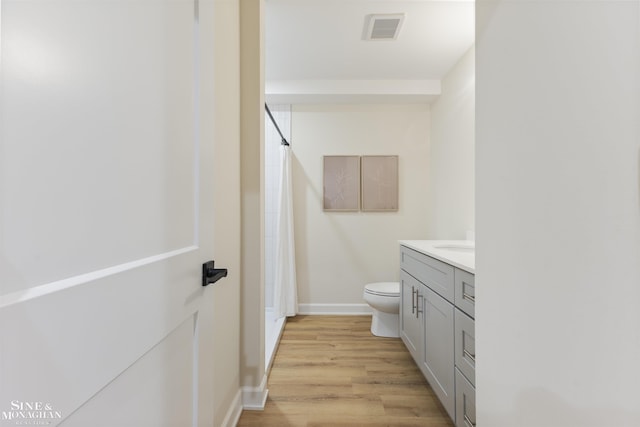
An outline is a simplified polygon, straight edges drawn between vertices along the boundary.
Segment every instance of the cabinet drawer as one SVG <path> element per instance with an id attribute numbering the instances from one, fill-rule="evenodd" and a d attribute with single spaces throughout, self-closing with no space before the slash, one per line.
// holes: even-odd
<path id="1" fill-rule="evenodd" d="M 401 254 L 400 267 L 437 293 L 453 304 L 454 302 L 454 267 L 406 247 L 401 246 Z"/>
<path id="2" fill-rule="evenodd" d="M 455 268 L 455 305 L 467 314 L 473 318 L 475 318 L 475 276 L 468 272 Z"/>
<path id="3" fill-rule="evenodd" d="M 469 380 L 472 385 L 475 385 L 475 324 L 474 320 L 456 308 L 454 325 L 455 335 L 455 365 L 464 375 Z"/>
<path id="4" fill-rule="evenodd" d="M 455 423 L 456 427 L 475 427 L 476 421 L 475 387 L 456 369 L 455 377 L 456 399 L 456 412 Z"/>

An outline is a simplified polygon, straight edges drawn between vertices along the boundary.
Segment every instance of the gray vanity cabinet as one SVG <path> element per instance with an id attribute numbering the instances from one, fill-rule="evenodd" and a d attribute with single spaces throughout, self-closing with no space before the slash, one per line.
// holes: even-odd
<path id="1" fill-rule="evenodd" d="M 454 267 L 406 247 L 401 246 L 401 278 L 402 292 L 400 312 L 400 326 L 402 339 L 451 418 L 455 417 L 454 337 Z"/>
<path id="2" fill-rule="evenodd" d="M 474 324 L 475 278 L 473 274 L 453 266 L 405 246 L 401 246 L 400 274 L 401 288 L 400 317 L 400 336 L 445 409 L 458 427 L 475 427 L 475 328 Z"/>

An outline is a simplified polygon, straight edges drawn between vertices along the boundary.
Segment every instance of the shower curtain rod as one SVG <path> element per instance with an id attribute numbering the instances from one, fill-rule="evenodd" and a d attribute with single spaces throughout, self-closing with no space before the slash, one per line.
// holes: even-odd
<path id="1" fill-rule="evenodd" d="M 286 139 L 283 135 L 272 114 L 267 104 L 265 102 L 265 108 L 272 122 L 279 134 L 281 138 L 281 145 L 290 146 L 289 142 Z"/>

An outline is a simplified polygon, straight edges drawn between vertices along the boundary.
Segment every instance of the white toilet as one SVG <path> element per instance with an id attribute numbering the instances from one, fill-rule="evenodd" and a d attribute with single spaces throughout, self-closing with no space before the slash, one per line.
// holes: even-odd
<path id="1" fill-rule="evenodd" d="M 366 284 L 364 292 L 364 299 L 373 310 L 371 329 L 371 333 L 376 336 L 385 337 L 399 337 L 399 316 L 400 286 L 399 282 L 378 282 Z"/>

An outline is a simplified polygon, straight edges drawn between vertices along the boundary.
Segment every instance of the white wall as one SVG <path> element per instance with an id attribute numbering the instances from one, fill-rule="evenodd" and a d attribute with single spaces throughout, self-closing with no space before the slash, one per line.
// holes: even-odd
<path id="1" fill-rule="evenodd" d="M 215 0 L 213 4 L 214 28 L 208 28 L 215 43 L 216 54 L 214 63 L 213 78 L 202 78 L 202 92 L 215 93 L 214 102 L 214 158 L 225 160 L 215 162 L 215 192 L 214 209 L 214 256 L 217 266 L 228 268 L 230 275 L 213 287 L 216 318 L 215 337 L 215 358 L 211 365 L 215 382 L 214 402 L 200 402 L 201 405 L 212 405 L 214 412 L 214 426 L 232 425 L 241 408 L 239 399 L 240 381 L 240 191 L 240 137 L 239 94 L 240 89 L 239 74 L 239 0 Z M 210 11 L 203 1 L 200 5 L 200 14 Z"/>
<path id="2" fill-rule="evenodd" d="M 243 391 L 243 403 L 245 407 L 259 408 L 263 407 L 267 392 L 264 353 L 264 184 L 263 176 L 264 120 L 264 0 L 243 0 L 239 2 L 240 24 L 240 83 L 241 145 L 240 149 L 241 179 L 241 276 L 241 342 L 240 357 L 241 383 Z"/>
<path id="3" fill-rule="evenodd" d="M 431 143 L 428 184 L 429 188 L 429 213 L 425 220 L 428 226 L 429 239 L 466 239 L 466 231 L 475 230 L 475 61 L 475 49 L 471 48 L 447 74 L 442 81 L 442 93 L 431 107 Z"/>
<path id="4" fill-rule="evenodd" d="M 430 113 L 427 105 L 294 105 L 292 111 L 292 124 L 293 178 L 297 279 L 300 304 L 365 304 L 362 298 L 364 285 L 370 281 L 398 281 L 399 261 L 398 239 L 426 239 L 428 161 Z M 372 212 L 324 212 L 322 202 L 323 156 L 341 154 L 361 155 L 372 154 L 399 155 L 399 212 Z"/>
<path id="5" fill-rule="evenodd" d="M 640 1 L 584 2 L 500 2 L 479 0 L 476 43 L 477 139 L 476 149 L 477 191 L 477 423 L 478 427 L 526 426 L 565 427 L 640 426 L 639 387 L 640 379 L 640 102 Z"/>

